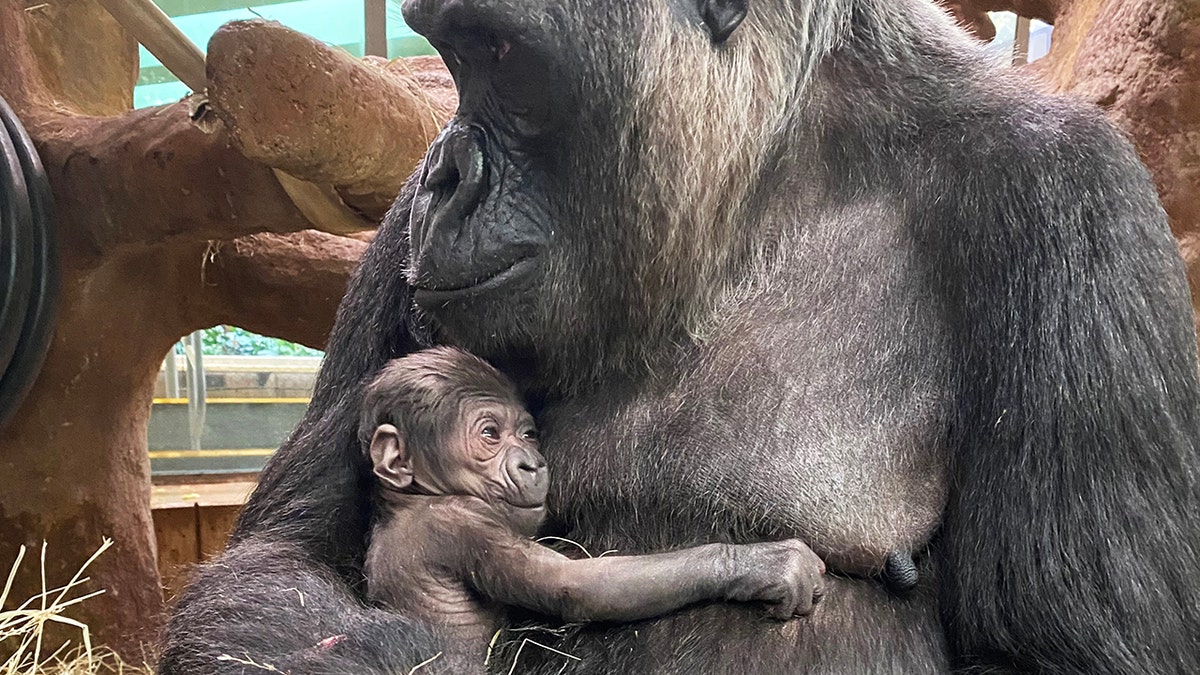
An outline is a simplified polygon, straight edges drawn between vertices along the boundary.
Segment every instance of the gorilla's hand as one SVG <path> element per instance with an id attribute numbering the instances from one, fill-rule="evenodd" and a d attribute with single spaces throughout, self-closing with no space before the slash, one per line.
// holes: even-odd
<path id="1" fill-rule="evenodd" d="M 760 601 L 768 604 L 770 613 L 775 618 L 785 620 L 797 615 L 809 615 L 824 593 L 825 564 L 804 542 L 792 540 L 751 544 L 730 547 L 732 576 L 725 598 L 736 601 Z"/>

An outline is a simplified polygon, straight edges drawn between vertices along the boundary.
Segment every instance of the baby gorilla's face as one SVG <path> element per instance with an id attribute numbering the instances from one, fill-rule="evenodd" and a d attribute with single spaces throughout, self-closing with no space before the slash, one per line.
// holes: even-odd
<path id="1" fill-rule="evenodd" d="M 545 518 L 545 504 L 548 487 L 548 473 L 545 460 L 539 451 L 537 430 L 529 413 L 515 402 L 489 397 L 479 397 L 464 401 L 460 408 L 459 422 L 452 433 L 456 436 L 445 439 L 443 456 L 448 462 L 441 467 L 445 492 L 476 496 L 504 509 L 521 529 L 533 533 Z"/>
<path id="2" fill-rule="evenodd" d="M 548 482 L 546 463 L 538 449 L 537 430 L 513 383 L 484 361 L 452 348 L 438 348 L 416 353 L 389 363 L 368 389 L 364 401 L 369 419 L 407 420 L 404 430 L 389 422 L 377 423 L 367 450 L 384 500 L 410 495 L 475 497 L 488 503 L 516 530 L 533 535 L 544 519 Z"/>

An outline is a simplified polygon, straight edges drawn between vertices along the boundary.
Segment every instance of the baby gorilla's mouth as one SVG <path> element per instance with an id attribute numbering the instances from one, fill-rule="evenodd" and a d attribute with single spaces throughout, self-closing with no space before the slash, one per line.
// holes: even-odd
<path id="1" fill-rule="evenodd" d="M 523 509 L 536 509 L 545 507 L 545 501 L 544 497 L 530 497 L 518 496 L 515 498 L 507 498 L 503 500 L 512 507 Z"/>
<path id="2" fill-rule="evenodd" d="M 503 499 L 513 507 L 525 509 L 535 509 L 544 507 L 548 490 L 548 477 L 544 459 L 534 451 L 515 452 L 506 460 L 503 471 L 505 488 Z"/>

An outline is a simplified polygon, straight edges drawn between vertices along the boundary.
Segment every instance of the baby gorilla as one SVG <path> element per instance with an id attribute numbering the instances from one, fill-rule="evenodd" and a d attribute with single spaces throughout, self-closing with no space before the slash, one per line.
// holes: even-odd
<path id="1" fill-rule="evenodd" d="M 797 540 L 741 545 L 715 544 L 651 555 L 570 559 L 531 540 L 545 516 L 548 474 L 533 421 L 512 383 L 486 362 L 457 349 L 436 348 L 391 361 L 367 389 L 359 433 L 371 459 L 378 485 L 377 516 L 364 567 L 371 601 L 442 629 L 447 642 L 440 664 L 449 672 L 482 672 L 488 643 L 501 623 L 505 606 L 516 605 L 572 621 L 630 621 L 657 616 L 700 601 L 763 601 L 778 620 L 809 613 L 822 596 L 824 564 L 806 545 Z"/>

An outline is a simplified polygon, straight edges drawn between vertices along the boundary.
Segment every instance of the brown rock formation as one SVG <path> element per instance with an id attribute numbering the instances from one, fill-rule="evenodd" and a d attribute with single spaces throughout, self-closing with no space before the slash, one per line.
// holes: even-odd
<path id="1" fill-rule="evenodd" d="M 1053 45 L 1043 72 L 1054 88 L 1075 94 L 1104 107 L 1110 117 L 1132 140 L 1154 178 L 1188 266 L 1194 306 L 1200 307 L 1200 3 L 1193 0 L 1128 0 L 1122 1 L 1076 0 L 1059 13 Z"/>
<path id="2" fill-rule="evenodd" d="M 270 169 L 238 152 L 252 134 L 237 128 L 241 118 L 231 114 L 232 133 L 219 126 L 210 134 L 192 124 L 188 102 L 130 112 L 137 67 L 137 46 L 94 0 L 36 3 L 31 0 L 0 0 L 0 94 L 13 106 L 36 143 L 54 190 L 61 244 L 62 292 L 58 323 L 42 372 L 16 418 L 0 432 L 0 561 L 12 561 L 20 544 L 35 547 L 48 540 L 47 574 L 51 582 L 65 582 L 107 535 L 117 544 L 90 569 L 92 586 L 108 593 L 79 607 L 78 617 L 92 625 L 94 641 L 115 647 L 136 661 L 144 642 L 152 639 L 163 609 L 150 516 L 146 430 L 156 373 L 167 349 L 180 337 L 199 328 L 225 323 L 319 347 L 324 343 L 348 275 L 366 245 L 366 237 L 342 237 L 316 231 L 293 206 Z M 270 69 L 216 70 L 226 91 L 240 91 L 238 114 L 285 133 L 275 135 L 275 155 L 255 155 L 304 179 L 330 182 L 362 202 L 373 217 L 390 201 L 453 105 L 453 91 L 427 58 L 406 66 L 361 63 L 274 26 L 242 26 L 247 44 L 259 42 L 250 31 L 266 29 L 282 51 L 275 55 L 301 69 L 314 62 L 337 64 L 341 78 L 306 82 L 323 105 L 344 107 L 340 123 L 323 135 L 311 127 L 280 125 L 270 89 L 254 90 L 239 78 L 270 77 Z M 347 148 L 376 147 L 380 124 L 390 124 L 388 154 L 342 156 Z M 29 558 L 12 596 L 23 599 L 41 587 Z M 214 44 L 213 63 L 236 62 L 221 44 Z M 290 94 L 307 106 L 307 92 Z"/>

